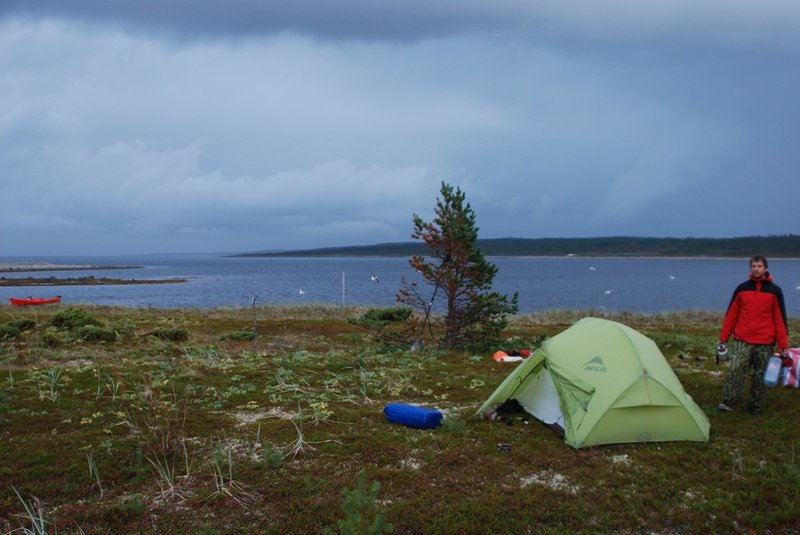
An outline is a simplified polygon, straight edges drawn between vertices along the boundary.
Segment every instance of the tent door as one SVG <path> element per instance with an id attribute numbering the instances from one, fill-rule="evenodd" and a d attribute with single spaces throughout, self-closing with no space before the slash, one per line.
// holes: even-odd
<path id="1" fill-rule="evenodd" d="M 557 392 L 555 388 L 549 371 L 546 367 L 542 367 L 538 374 L 529 378 L 513 396 L 525 409 L 529 413 L 547 425 L 559 429 L 563 434 L 564 426 L 564 418 L 560 408 Z"/>

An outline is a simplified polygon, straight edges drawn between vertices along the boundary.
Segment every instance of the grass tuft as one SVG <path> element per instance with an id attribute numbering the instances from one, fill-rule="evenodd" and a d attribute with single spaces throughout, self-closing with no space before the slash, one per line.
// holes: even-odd
<path id="1" fill-rule="evenodd" d="M 30 502 L 26 501 L 15 487 L 11 486 L 14 492 L 23 506 L 25 511 L 25 515 L 16 515 L 30 522 L 30 527 L 22 526 L 17 530 L 27 535 L 47 535 L 47 526 L 51 523 L 44 518 L 44 512 L 40 500 L 34 497 Z"/>

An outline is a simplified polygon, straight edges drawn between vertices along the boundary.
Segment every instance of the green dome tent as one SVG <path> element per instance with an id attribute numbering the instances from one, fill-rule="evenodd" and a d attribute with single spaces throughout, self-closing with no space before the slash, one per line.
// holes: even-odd
<path id="1" fill-rule="evenodd" d="M 704 413 L 686 392 L 655 343 L 643 334 L 623 324 L 599 318 L 583 318 L 566 330 L 547 340 L 509 375 L 479 409 L 480 413 L 512 399 L 517 400 L 525 410 L 546 424 L 563 431 L 566 444 L 576 448 L 603 444 L 660 441 L 709 441 L 710 424 Z"/>

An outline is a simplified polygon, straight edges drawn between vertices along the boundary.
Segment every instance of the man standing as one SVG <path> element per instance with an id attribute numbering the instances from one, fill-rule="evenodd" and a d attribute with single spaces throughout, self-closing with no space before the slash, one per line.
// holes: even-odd
<path id="1" fill-rule="evenodd" d="M 782 290 L 773 280 L 768 270 L 768 260 L 763 256 L 757 255 L 750 259 L 750 278 L 735 289 L 722 325 L 718 349 L 724 351 L 729 338 L 732 334 L 734 339 L 729 367 L 724 384 L 722 401 L 718 407 L 718 411 L 731 412 L 737 403 L 749 377 L 751 385 L 746 409 L 755 416 L 760 413 L 765 387 L 763 376 L 769 358 L 777 346 L 781 355 L 786 355 L 788 346 L 788 331 L 785 304 Z"/>

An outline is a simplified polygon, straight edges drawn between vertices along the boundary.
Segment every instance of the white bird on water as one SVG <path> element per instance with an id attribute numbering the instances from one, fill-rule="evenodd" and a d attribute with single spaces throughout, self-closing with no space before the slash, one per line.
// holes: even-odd
<path id="1" fill-rule="evenodd" d="M 305 293 L 303 289 L 300 289 L 299 291 L 299 295 L 304 295 Z"/>
<path id="2" fill-rule="evenodd" d="M 609 294 L 613 293 L 613 289 L 609 289 L 604 292 L 604 295 L 611 295 Z"/>
<path id="3" fill-rule="evenodd" d="M 675 276 L 670 274 L 669 276 L 670 280 L 674 280 L 675 278 Z"/>
<path id="4" fill-rule="evenodd" d="M 377 283 L 379 283 L 379 279 L 377 275 L 373 274 L 371 276 L 371 280 Z"/>
<path id="5" fill-rule="evenodd" d="M 590 269 L 588 270 L 595 271 L 596 271 L 596 267 L 592 266 L 588 268 Z"/>

